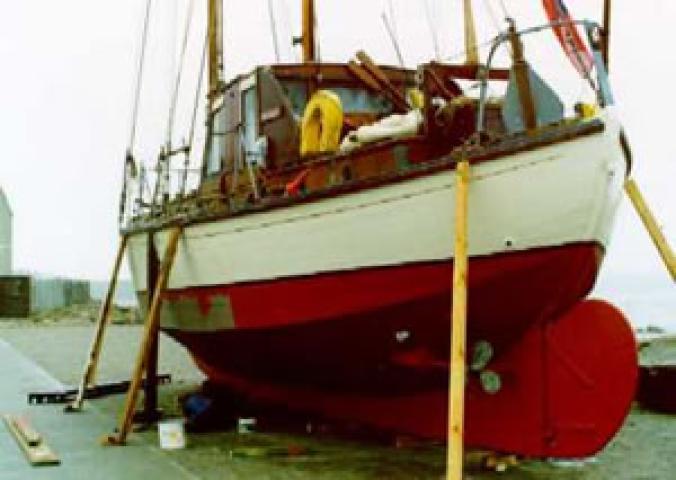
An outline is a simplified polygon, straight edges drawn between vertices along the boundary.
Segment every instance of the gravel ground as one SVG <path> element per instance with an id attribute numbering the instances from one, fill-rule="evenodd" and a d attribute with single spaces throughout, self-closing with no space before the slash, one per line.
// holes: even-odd
<path id="1" fill-rule="evenodd" d="M 201 479 L 343 479 L 347 480 L 376 479 L 441 479 L 444 467 L 444 448 L 433 445 L 418 445 L 396 448 L 377 443 L 341 440 L 322 435 L 292 435 L 287 433 L 239 435 L 232 432 L 210 434 L 190 434 L 189 448 L 171 453 L 172 457 Z M 471 479 L 551 479 L 560 480 L 643 479 L 670 480 L 676 478 L 676 416 L 659 415 L 634 408 L 620 433 L 600 455 L 586 462 L 555 464 L 544 462 L 526 461 L 502 474 L 481 472 L 474 468 L 468 473 Z M 94 326 L 85 319 L 79 321 L 51 322 L 47 325 L 22 322 L 0 322 L 0 336 L 38 363 L 64 383 L 75 384 L 79 379 Z M 160 349 L 160 371 L 173 374 L 173 384 L 160 389 L 160 404 L 170 416 L 178 413 L 177 396 L 198 388 L 203 378 L 184 349 L 169 338 L 162 337 Z M 142 329 L 137 325 L 112 325 L 107 333 L 99 371 L 100 381 L 129 378 Z M 642 349 L 642 357 L 651 363 L 676 358 L 676 340 L 671 339 Z M 123 395 L 95 401 L 96 407 L 111 415 L 111 429 L 122 406 Z M 295 456 L 261 454 L 257 452 L 273 452 L 291 446 L 305 450 L 306 454 Z M 155 433 L 150 431 L 137 434 L 146 441 L 155 441 Z M 236 453 L 249 452 L 244 456 L 232 456 Z"/>

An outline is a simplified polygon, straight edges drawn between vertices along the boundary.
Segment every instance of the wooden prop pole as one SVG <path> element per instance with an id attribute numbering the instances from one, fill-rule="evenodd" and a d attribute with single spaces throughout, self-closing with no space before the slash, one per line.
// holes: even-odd
<path id="1" fill-rule="evenodd" d="M 676 256 L 667 241 L 650 209 L 647 205 L 636 183 L 632 178 L 628 178 L 624 185 L 625 190 L 651 238 L 673 280 L 676 281 Z"/>
<path id="2" fill-rule="evenodd" d="M 100 307 L 97 322 L 95 333 L 91 343 L 86 363 L 82 377 L 78 387 L 78 391 L 75 399 L 65 407 L 65 412 L 73 412 L 81 410 L 85 394 L 86 388 L 95 382 L 96 373 L 105 331 L 108 322 L 110 310 L 114 299 L 118 276 L 128 239 L 128 236 L 122 236 L 119 245 L 106 295 Z"/>
<path id="3" fill-rule="evenodd" d="M 449 371 L 447 454 L 446 479 L 451 480 L 461 480 L 463 475 L 464 406 L 465 386 L 466 352 L 467 282 L 468 264 L 467 235 L 468 191 L 470 174 L 469 161 L 463 160 L 457 165 L 456 178 L 455 237 L 454 262 L 454 270 L 452 290 L 452 308 Z"/>
<path id="4" fill-rule="evenodd" d="M 174 227 L 170 232 L 168 242 L 153 295 L 151 305 L 146 318 L 141 346 L 137 357 L 125 404 L 116 433 L 103 439 L 105 444 L 114 445 L 123 445 L 131 428 L 138 395 L 141 386 L 143 374 L 148 361 L 153 339 L 153 335 L 159 324 L 160 310 L 163 293 L 166 287 L 177 249 L 178 241 L 182 232 L 182 227 Z"/>

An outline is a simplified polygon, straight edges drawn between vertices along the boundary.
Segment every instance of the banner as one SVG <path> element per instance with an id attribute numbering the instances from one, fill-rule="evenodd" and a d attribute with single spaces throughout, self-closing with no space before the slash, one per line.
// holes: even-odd
<path id="1" fill-rule="evenodd" d="M 593 66 L 593 59 L 586 45 L 580 36 L 576 27 L 571 23 L 563 23 L 553 28 L 553 29 L 563 49 L 576 69 L 584 78 L 588 78 Z M 572 22 L 572 19 L 565 5 L 562 0 L 543 0 L 543 5 L 550 22 Z"/>

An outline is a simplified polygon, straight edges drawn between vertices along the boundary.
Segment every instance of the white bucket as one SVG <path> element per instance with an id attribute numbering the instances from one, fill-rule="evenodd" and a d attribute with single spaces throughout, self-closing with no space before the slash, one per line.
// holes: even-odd
<path id="1" fill-rule="evenodd" d="M 158 431 L 160 448 L 168 450 L 183 449 L 186 445 L 185 429 L 183 420 L 170 420 L 158 423 Z"/>
<path id="2" fill-rule="evenodd" d="M 238 434 L 247 434 L 255 432 L 256 427 L 256 423 L 257 423 L 255 418 L 238 418 Z"/>

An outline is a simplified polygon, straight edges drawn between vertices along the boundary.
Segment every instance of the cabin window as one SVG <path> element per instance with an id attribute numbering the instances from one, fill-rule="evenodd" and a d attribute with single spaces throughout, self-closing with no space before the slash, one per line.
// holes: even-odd
<path id="1" fill-rule="evenodd" d="M 294 116 L 299 120 L 302 116 L 308 100 L 307 95 L 307 87 L 306 82 L 302 81 L 285 80 L 281 82 L 292 108 Z"/>
<path id="2" fill-rule="evenodd" d="M 331 85 L 321 87 L 330 90 L 340 97 L 344 112 L 348 114 L 353 113 L 371 113 L 377 116 L 384 116 L 392 113 L 393 109 L 391 102 L 379 95 L 375 95 L 363 88 L 348 87 Z M 308 101 L 307 86 L 306 82 L 300 81 L 285 80 L 281 82 L 291 104 L 294 115 L 298 121 L 303 116 L 304 110 Z"/>
<path id="3" fill-rule="evenodd" d="M 251 163 L 256 163 L 261 159 L 255 158 L 248 158 L 252 155 L 257 155 L 256 141 L 257 139 L 257 119 L 258 113 L 256 91 L 255 86 L 245 90 L 242 96 L 242 108 L 243 114 L 242 134 L 243 146 L 246 160 Z"/>
<path id="4" fill-rule="evenodd" d="M 206 170 L 206 175 L 212 175 L 220 173 L 223 168 L 223 161 L 224 157 L 226 132 L 227 118 L 227 113 L 225 108 L 222 107 L 214 113 L 214 117 L 211 134 L 211 138 L 207 155 Z"/>
<path id="5" fill-rule="evenodd" d="M 344 113 L 361 113 L 366 112 L 375 114 L 379 116 L 384 116 L 392 112 L 392 106 L 390 102 L 382 97 L 370 93 L 366 90 L 361 88 L 333 87 L 328 88 L 340 97 Z"/>

